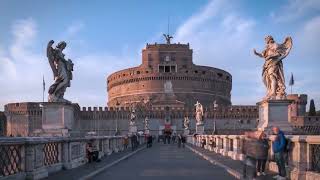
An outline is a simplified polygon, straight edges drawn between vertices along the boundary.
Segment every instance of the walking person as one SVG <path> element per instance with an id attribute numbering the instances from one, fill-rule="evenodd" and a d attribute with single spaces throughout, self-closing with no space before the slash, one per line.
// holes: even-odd
<path id="1" fill-rule="evenodd" d="M 181 146 L 182 141 L 182 137 L 180 133 L 177 138 L 178 142 L 178 148 L 182 147 Z"/>
<path id="2" fill-rule="evenodd" d="M 260 151 L 261 155 L 257 158 L 257 176 L 261 176 L 261 175 L 265 176 L 266 175 L 265 170 L 266 163 L 268 156 L 268 152 L 269 146 L 266 134 L 262 131 L 261 132 L 258 138 L 258 142 L 260 145 Z"/>
<path id="3" fill-rule="evenodd" d="M 128 147 L 129 141 L 129 137 L 126 135 L 123 140 L 124 149 L 126 150 Z"/>
<path id="4" fill-rule="evenodd" d="M 272 139 L 272 149 L 274 153 L 274 157 L 277 165 L 278 167 L 279 173 L 278 175 L 273 177 L 275 179 L 283 180 L 286 179 L 285 159 L 284 157 L 285 153 L 286 141 L 284 134 L 278 127 L 273 127 L 272 129 L 273 133 L 275 136 L 276 137 Z"/>
<path id="5" fill-rule="evenodd" d="M 242 152 L 245 156 L 243 163 L 243 177 L 244 179 L 247 178 L 255 180 L 256 178 L 256 163 L 257 145 L 257 141 L 255 132 L 246 132 L 245 135 L 244 143 L 243 148 L 243 152 Z"/>
<path id="6" fill-rule="evenodd" d="M 181 135 L 181 139 L 182 147 L 185 148 L 186 138 L 185 136 Z"/>

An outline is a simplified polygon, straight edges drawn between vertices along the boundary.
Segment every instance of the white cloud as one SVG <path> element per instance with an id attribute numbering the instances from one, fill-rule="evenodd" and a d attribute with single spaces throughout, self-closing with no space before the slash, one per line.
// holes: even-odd
<path id="1" fill-rule="evenodd" d="M 318 0 L 290 0 L 286 5 L 278 9 L 277 12 L 271 12 L 270 15 L 272 19 L 279 23 L 282 22 L 289 22 L 303 17 L 307 14 L 313 12 L 319 12 L 320 10 L 320 1 Z"/>
<path id="2" fill-rule="evenodd" d="M 80 21 L 76 21 L 72 23 L 71 24 L 67 29 L 67 33 L 70 37 L 71 36 L 75 35 L 82 30 L 85 26 L 84 22 Z"/>

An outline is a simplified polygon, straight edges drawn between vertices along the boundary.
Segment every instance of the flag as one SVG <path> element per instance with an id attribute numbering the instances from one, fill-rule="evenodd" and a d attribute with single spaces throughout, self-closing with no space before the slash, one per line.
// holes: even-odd
<path id="1" fill-rule="evenodd" d="M 291 74 L 290 81 L 289 82 L 289 86 L 293 86 L 294 84 L 294 78 L 292 72 Z"/>
<path id="2" fill-rule="evenodd" d="M 44 75 L 43 78 L 43 91 L 45 91 L 45 84 Z"/>

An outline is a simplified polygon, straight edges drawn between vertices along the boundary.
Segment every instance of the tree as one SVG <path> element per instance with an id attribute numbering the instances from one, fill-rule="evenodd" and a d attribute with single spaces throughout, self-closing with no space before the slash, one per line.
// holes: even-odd
<path id="1" fill-rule="evenodd" d="M 312 116 L 316 116 L 316 111 L 314 101 L 312 98 L 310 101 L 309 114 L 307 115 Z"/>

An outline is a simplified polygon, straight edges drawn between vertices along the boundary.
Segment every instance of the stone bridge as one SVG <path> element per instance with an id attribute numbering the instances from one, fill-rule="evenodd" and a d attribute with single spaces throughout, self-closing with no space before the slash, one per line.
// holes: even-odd
<path id="1" fill-rule="evenodd" d="M 242 153 L 243 141 L 244 137 L 240 135 L 199 135 L 195 136 L 188 136 L 186 147 L 178 148 L 177 143 L 165 144 L 162 142 L 155 142 L 151 148 L 146 148 L 145 143 L 145 138 L 142 136 L 139 137 L 140 146 L 132 151 L 129 141 L 129 147 L 125 148 L 123 144 L 124 137 L 120 136 L 89 137 L 83 138 L 57 137 L 55 138 L 36 137 L 20 138 L 0 138 L 0 179 L 50 179 L 54 180 L 87 179 L 115 179 L 119 180 L 126 179 L 167 179 L 165 180 L 176 179 L 190 180 L 199 179 L 241 179 L 242 173 L 242 161 L 244 156 Z M 320 136 L 287 136 L 293 143 L 292 150 L 288 153 L 287 164 L 288 178 L 299 180 L 313 180 L 320 179 Z M 89 142 L 98 150 L 101 161 L 88 163 L 86 150 Z M 277 170 L 275 163 L 270 160 L 267 164 L 268 171 L 267 176 L 258 177 L 258 179 L 271 179 Z M 206 145 L 202 146 L 200 142 L 206 140 Z M 269 157 L 272 157 L 272 152 L 270 151 Z"/>

